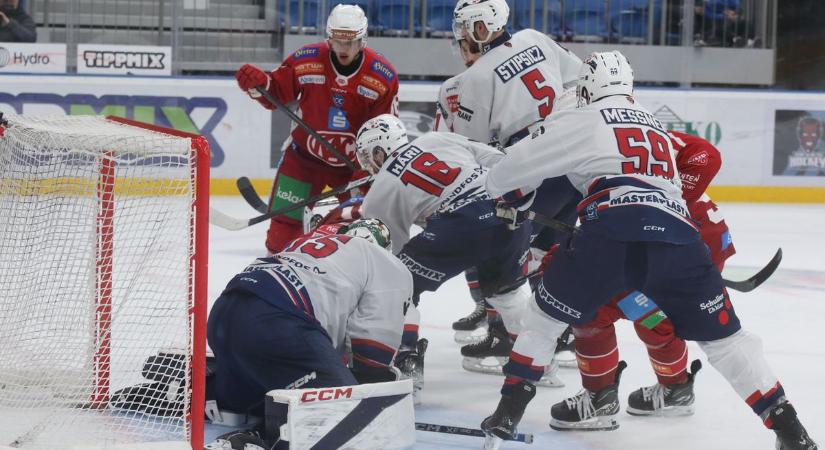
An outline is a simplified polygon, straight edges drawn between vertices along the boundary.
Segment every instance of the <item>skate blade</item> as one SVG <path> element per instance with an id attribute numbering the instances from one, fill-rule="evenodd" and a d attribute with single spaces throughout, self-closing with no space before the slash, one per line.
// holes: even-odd
<path id="1" fill-rule="evenodd" d="M 545 374 L 542 378 L 535 383 L 537 386 L 548 387 L 556 388 L 565 386 L 565 384 L 558 376 L 554 375 L 549 375 L 549 376 Z"/>
<path id="2" fill-rule="evenodd" d="M 493 435 L 488 434 L 485 436 L 484 449 L 487 450 L 498 450 L 503 442 L 503 439 Z"/>
<path id="3" fill-rule="evenodd" d="M 478 373 L 494 375 L 502 375 L 502 371 L 503 365 L 507 363 L 508 357 L 491 357 L 483 358 L 463 357 L 462 362 L 462 366 L 465 370 Z"/>
<path id="4" fill-rule="evenodd" d="M 609 431 L 619 429 L 619 424 L 614 415 L 611 416 L 602 416 L 596 417 L 580 422 L 568 422 L 562 421 L 552 418 L 549 424 L 550 428 L 559 431 Z"/>
<path id="5" fill-rule="evenodd" d="M 693 415 L 695 411 L 694 405 L 681 405 L 679 406 L 669 406 L 659 409 L 651 411 L 638 409 L 628 406 L 626 408 L 626 412 L 631 415 L 638 416 L 672 417 L 687 416 Z"/>
<path id="6" fill-rule="evenodd" d="M 574 353 L 569 351 L 562 351 L 554 355 L 554 360 L 558 362 L 559 366 L 565 368 L 578 368 L 577 360 Z"/>
<path id="7" fill-rule="evenodd" d="M 462 345 L 471 344 L 483 341 L 486 337 L 486 327 L 482 327 L 475 330 L 469 331 L 455 331 L 454 338 L 455 342 Z"/>

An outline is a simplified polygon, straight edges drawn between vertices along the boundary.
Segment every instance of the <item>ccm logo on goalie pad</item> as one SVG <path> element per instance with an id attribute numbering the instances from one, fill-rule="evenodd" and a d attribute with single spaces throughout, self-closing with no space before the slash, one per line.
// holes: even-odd
<path id="1" fill-rule="evenodd" d="M 333 388 L 308 391 L 304 392 L 301 396 L 301 403 L 307 403 L 317 401 L 323 401 L 336 400 L 342 398 L 351 398 L 352 394 L 352 387 L 346 388 Z"/>

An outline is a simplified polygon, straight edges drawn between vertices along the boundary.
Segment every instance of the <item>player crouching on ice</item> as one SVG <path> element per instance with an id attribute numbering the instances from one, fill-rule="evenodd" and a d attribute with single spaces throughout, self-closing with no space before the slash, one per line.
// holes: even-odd
<path id="1" fill-rule="evenodd" d="M 298 406 L 326 408 L 313 418 L 300 416 L 308 413 L 290 409 L 287 421 L 332 421 L 334 395 L 344 393 L 351 399 L 374 398 L 386 408 L 393 406 L 392 423 L 382 422 L 379 426 L 394 433 L 407 429 L 414 440 L 412 409 L 412 383 L 382 383 L 397 380 L 398 370 L 390 365 L 401 341 L 405 313 L 413 291 L 412 277 L 404 265 L 387 250 L 391 244 L 389 229 L 377 219 L 360 219 L 342 227 L 334 234 L 337 224 L 291 242 L 285 250 L 271 257 L 259 258 L 231 280 L 211 309 L 207 327 L 208 342 L 216 357 L 207 380 L 207 400 L 217 403 L 215 414 L 227 412 L 264 418 L 265 404 L 271 400 L 270 390 L 295 389 Z M 324 441 L 325 448 L 336 448 L 348 442 L 358 442 L 360 430 L 379 424 L 367 421 L 355 425 L 346 433 L 305 432 L 307 428 L 301 425 L 292 436 L 279 436 L 280 424 L 265 423 L 266 433 L 262 428 L 228 433 L 209 445 L 207 449 L 270 449 L 279 440 L 289 440 L 291 445 Z M 111 403 L 119 409 L 130 409 L 128 398 L 134 391 L 116 393 Z M 357 448 L 389 448 L 402 441 L 386 435 L 392 444 L 357 444 Z M 271 410 L 266 406 L 267 422 L 271 422 Z M 345 387 L 339 390 L 319 389 L 325 387 Z M 356 386 L 360 383 L 379 383 L 374 385 Z M 387 389 L 393 392 L 394 396 L 387 397 Z M 387 398 L 395 403 L 386 406 Z"/>
<path id="2" fill-rule="evenodd" d="M 503 152 L 454 133 L 429 132 L 409 143 L 404 125 L 395 116 L 384 114 L 369 120 L 360 129 L 357 136 L 357 157 L 362 167 L 376 177 L 361 206 L 362 217 L 376 217 L 388 225 L 393 237 L 393 250 L 413 275 L 415 304 L 422 292 L 435 290 L 449 279 L 472 267 L 477 267 L 480 287 L 487 301 L 499 311 L 506 330 L 501 338 L 487 340 L 488 346 L 472 346 L 473 354 L 462 349 L 465 370 L 500 373 L 500 366 L 485 366 L 481 361 L 490 356 L 503 365 L 510 352 L 512 337 L 520 331 L 523 312 L 530 297 L 519 262 L 528 252 L 530 232 L 524 228 L 513 230 L 495 215 L 495 204 L 483 187 L 489 168 L 503 157 Z M 555 365 L 542 383 L 549 386 L 563 386 L 562 382 L 555 375 Z M 404 345 L 414 346 L 417 339 L 417 330 L 405 334 Z M 420 234 L 410 238 L 410 228 L 415 223 L 425 228 Z"/>
<path id="3" fill-rule="evenodd" d="M 541 131 L 515 145 L 489 173 L 485 186 L 490 195 L 517 198 L 529 194 L 547 178 L 566 177 L 586 198 L 579 204 L 580 232 L 567 238 L 553 253 L 535 293 L 506 367 L 501 399 L 494 413 L 483 421 L 481 427 L 488 434 L 487 447 L 496 449 L 501 439 L 513 436 L 529 401 L 535 396 L 534 384 L 553 355 L 556 340 L 569 324 L 578 325 L 593 321 L 598 308 L 622 292 L 637 290 L 654 300 L 672 321 L 676 337 L 697 341 L 709 361 L 777 437 L 776 448 L 788 450 L 809 450 L 818 448 L 800 422 L 783 389 L 765 359 L 759 338 L 741 328 L 721 277 L 688 214 L 674 162 L 672 145 L 662 124 L 633 98 L 633 76 L 631 67 L 621 52 L 593 53 L 581 67 L 577 89 L 580 107 L 555 113 L 543 122 Z M 523 211 L 503 206 L 497 212 L 517 224 Z M 554 201 L 549 196 L 535 197 L 532 206 Z"/>

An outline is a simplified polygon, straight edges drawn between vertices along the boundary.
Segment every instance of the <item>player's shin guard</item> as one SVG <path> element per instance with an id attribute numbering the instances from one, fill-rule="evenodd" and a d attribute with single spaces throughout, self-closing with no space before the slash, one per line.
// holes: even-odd
<path id="1" fill-rule="evenodd" d="M 565 331 L 568 325 L 545 314 L 532 300 L 524 316 L 524 328 L 515 342 L 508 362 L 504 368 L 505 375 L 518 377 L 547 386 L 560 387 L 564 384 L 555 374 L 557 366 L 551 366 L 558 337 Z M 546 370 L 549 365 L 552 370 Z"/>
<path id="2" fill-rule="evenodd" d="M 765 360 L 760 338 L 742 329 L 732 335 L 719 340 L 698 342 L 699 346 L 707 354 L 709 362 L 724 376 L 739 395 L 763 421 L 766 426 L 777 433 L 777 449 L 795 450 L 800 449 L 808 450 L 818 448 L 810 438 L 802 425 L 796 417 L 796 413 L 786 400 L 784 390 Z"/>

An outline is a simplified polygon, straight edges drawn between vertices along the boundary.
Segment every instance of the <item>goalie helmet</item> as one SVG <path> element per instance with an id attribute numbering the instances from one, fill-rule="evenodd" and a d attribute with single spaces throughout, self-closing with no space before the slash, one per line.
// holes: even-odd
<path id="1" fill-rule="evenodd" d="M 347 225 L 340 230 L 339 234 L 357 237 L 365 239 L 387 250 L 391 247 L 391 243 L 390 232 L 387 226 L 379 220 L 374 218 L 369 218 L 365 219 L 358 219 Z"/>
<path id="2" fill-rule="evenodd" d="M 362 125 L 357 134 L 357 146 L 356 153 L 359 163 L 363 169 L 373 174 L 377 173 L 388 155 L 409 142 L 406 130 L 402 122 L 396 116 L 389 114 L 383 114 L 369 120 Z"/>
<path id="3" fill-rule="evenodd" d="M 584 106 L 611 95 L 624 95 L 629 96 L 633 94 L 633 70 L 624 55 L 618 51 L 609 52 L 594 52 L 585 60 L 581 67 L 578 78 L 577 89 L 578 107 Z"/>
<path id="4" fill-rule="evenodd" d="M 333 8 L 327 20 L 326 29 L 326 34 L 328 39 L 335 39 L 348 41 L 360 39 L 364 42 L 367 34 L 368 21 L 364 12 L 359 6 L 355 5 L 339 4 Z"/>
<path id="5" fill-rule="evenodd" d="M 507 24 L 509 19 L 509 6 L 505 0 L 459 0 L 454 10 L 453 27 L 453 33 L 457 40 L 461 39 L 465 30 L 472 40 L 478 43 L 485 43 L 491 40 L 493 33 L 503 30 Z M 479 21 L 484 23 L 487 29 L 487 36 L 479 37 L 474 34 L 474 24 Z"/>

